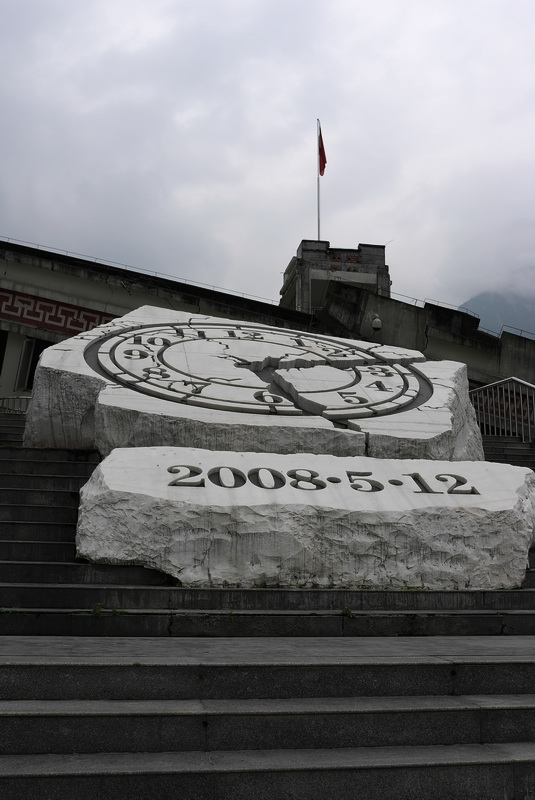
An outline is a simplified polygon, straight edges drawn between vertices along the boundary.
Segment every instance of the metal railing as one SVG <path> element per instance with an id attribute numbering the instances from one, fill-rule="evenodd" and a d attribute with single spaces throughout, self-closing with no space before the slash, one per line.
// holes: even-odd
<path id="1" fill-rule="evenodd" d="M 532 441 L 535 436 L 535 386 L 519 379 L 512 377 L 470 391 L 470 398 L 475 410 L 482 435 L 508 436 L 519 437 L 525 442 Z"/>
<path id="2" fill-rule="evenodd" d="M 514 335 L 521 336 L 527 338 L 535 339 L 535 333 L 519 328 L 507 325 L 503 325 L 501 329 L 500 336 L 504 332 L 510 333 L 511 331 Z"/>
<path id="3" fill-rule="evenodd" d="M 0 398 L 0 413 L 26 413 L 30 400 L 30 396 L 12 396 L 8 397 Z"/>
<path id="4" fill-rule="evenodd" d="M 425 298 L 424 303 L 433 305 L 468 314 L 479 319 L 479 315 L 466 307 L 454 305 L 443 301 L 439 301 L 428 298 Z"/>

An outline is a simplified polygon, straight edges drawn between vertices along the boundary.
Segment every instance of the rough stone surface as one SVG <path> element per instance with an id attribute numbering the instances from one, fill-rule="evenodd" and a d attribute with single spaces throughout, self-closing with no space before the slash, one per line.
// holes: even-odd
<path id="1" fill-rule="evenodd" d="M 109 382 L 93 370 L 84 360 L 84 352 L 88 344 L 109 332 L 130 326 L 119 319 L 50 347 L 42 352 L 35 375 L 32 396 L 26 416 L 24 443 L 25 447 L 95 450 L 95 429 L 94 412 L 99 393 Z"/>
<path id="2" fill-rule="evenodd" d="M 330 453 L 339 456 L 407 457 L 452 460 L 483 459 L 481 439 L 469 400 L 465 366 L 454 362 L 426 362 L 423 355 L 415 351 L 299 332 L 148 307 L 144 307 L 120 319 L 47 349 L 43 354 L 36 373 L 24 440 L 25 446 L 100 450 L 105 455 L 115 448 L 174 444 L 212 449 L 289 453 L 294 452 Z M 133 330 L 145 326 L 139 335 Z"/>
<path id="3" fill-rule="evenodd" d="M 418 407 L 404 412 L 401 418 L 397 415 L 362 420 L 357 423 L 350 422 L 348 426 L 366 433 L 368 442 L 367 455 L 379 458 L 415 458 L 461 460 L 484 460 L 483 447 L 474 409 L 469 398 L 466 366 L 457 362 L 445 361 L 429 361 L 415 365 L 414 369 L 427 378 L 433 386 L 433 393 L 430 399 Z"/>
<path id="4" fill-rule="evenodd" d="M 77 538 L 78 554 L 97 562 L 139 564 L 168 572 L 187 586 L 388 587 L 424 587 L 434 589 L 486 589 L 519 587 L 524 575 L 533 534 L 534 512 L 532 501 L 535 476 L 530 469 L 479 462 L 440 462 L 337 457 L 307 454 L 290 455 L 222 452 L 175 448 L 117 449 L 103 461 L 83 490 Z"/>
<path id="5" fill-rule="evenodd" d="M 252 425 L 251 415 L 204 409 L 159 400 L 156 409 L 153 399 L 117 386 L 109 386 L 100 393 L 95 411 L 95 446 L 104 456 L 117 447 L 146 447 L 154 445 L 167 445 L 199 447 L 207 449 L 249 452 L 269 452 L 292 453 L 296 452 L 332 453 L 340 456 L 365 455 L 366 438 L 364 433 L 336 428 L 322 417 L 294 416 L 258 416 Z"/>

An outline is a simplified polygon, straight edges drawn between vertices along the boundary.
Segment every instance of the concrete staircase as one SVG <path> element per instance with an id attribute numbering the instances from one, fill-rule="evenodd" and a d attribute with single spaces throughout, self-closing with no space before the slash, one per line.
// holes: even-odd
<path id="1" fill-rule="evenodd" d="M 447 798 L 512 800 L 532 797 L 535 784 L 535 735 L 534 657 L 532 640 L 520 637 L 511 653 L 492 644 L 512 642 L 511 638 L 473 639 L 301 639 L 103 639 L 6 637 L 0 662 L 2 749 L 0 760 L 0 787 L 3 800 L 26 798 L 183 798 L 199 800 L 282 797 L 315 800 Z"/>
<path id="2" fill-rule="evenodd" d="M 175 585 L 160 573 L 138 567 L 87 564 L 75 560 L 74 537 L 79 488 L 99 460 L 96 454 L 27 450 L 13 437 L 4 414 L 0 430 L 0 570 L 0 798 L 46 798 L 174 798 L 195 799 L 287 798 L 326 799 L 501 798 L 535 798 L 535 646 L 530 634 L 535 632 L 535 589 L 506 592 L 187 590 Z M 527 587 L 535 586 L 534 573 L 527 572 Z"/>
<path id="3" fill-rule="evenodd" d="M 490 436 L 486 435 L 482 437 L 485 456 L 486 461 L 505 463 L 535 469 L 535 442 L 524 442 L 518 437 Z"/>
<path id="4" fill-rule="evenodd" d="M 535 633 L 535 571 L 531 564 L 522 590 L 494 592 L 468 591 L 395 591 L 183 589 L 170 577 L 142 567 L 83 563 L 75 559 L 75 529 L 80 490 L 99 461 L 97 453 L 26 449 L 21 446 L 24 415 L 0 415 L 0 635 L 91 636 L 219 636 L 415 636 L 438 635 L 531 635 Z M 2 447 L 1 438 L 9 442 Z"/>

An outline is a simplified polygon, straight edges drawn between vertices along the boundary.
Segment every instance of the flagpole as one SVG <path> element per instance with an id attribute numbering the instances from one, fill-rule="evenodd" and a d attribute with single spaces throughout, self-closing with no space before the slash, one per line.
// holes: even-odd
<path id="1" fill-rule="evenodd" d="M 316 140 L 317 162 L 317 233 L 318 242 L 321 238 L 320 233 L 320 151 L 319 147 L 320 137 L 320 122 L 317 118 L 317 135 Z"/>

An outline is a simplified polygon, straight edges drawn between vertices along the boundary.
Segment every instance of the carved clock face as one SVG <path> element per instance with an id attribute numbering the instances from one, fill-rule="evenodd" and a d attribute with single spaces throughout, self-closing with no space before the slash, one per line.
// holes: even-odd
<path id="1" fill-rule="evenodd" d="M 353 343 L 323 336 L 255 325 L 195 321 L 184 324 L 144 325 L 113 333 L 94 342 L 86 352 L 86 360 L 108 379 L 154 397 L 200 407 L 241 413 L 291 415 L 311 414 L 320 415 L 334 422 L 399 412 L 423 403 L 431 393 L 428 383 L 409 366 L 416 359 L 414 353 L 362 342 Z"/>

